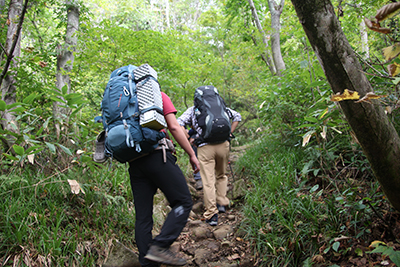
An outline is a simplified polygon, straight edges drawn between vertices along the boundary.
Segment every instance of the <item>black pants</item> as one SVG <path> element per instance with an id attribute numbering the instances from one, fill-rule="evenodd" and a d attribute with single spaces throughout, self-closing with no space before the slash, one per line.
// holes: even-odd
<path id="1" fill-rule="evenodd" d="M 134 200 L 136 214 L 135 233 L 135 237 L 139 253 L 139 260 L 142 266 L 150 266 L 150 263 L 144 258 L 151 243 L 167 249 L 179 236 L 186 223 L 193 204 L 189 190 L 184 176 L 178 165 L 176 165 L 176 157 L 167 151 L 167 160 L 165 164 L 163 161 L 163 155 L 161 150 L 157 150 L 149 155 L 138 159 L 130 163 L 129 171 Z M 162 227 L 160 234 L 153 239 L 151 233 L 153 226 L 153 198 L 158 188 L 163 192 L 172 210 L 168 215 Z"/>

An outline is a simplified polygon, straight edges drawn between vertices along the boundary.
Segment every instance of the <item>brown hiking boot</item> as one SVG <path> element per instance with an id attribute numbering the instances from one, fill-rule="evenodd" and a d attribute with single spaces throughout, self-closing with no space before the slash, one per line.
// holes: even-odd
<path id="1" fill-rule="evenodd" d="M 182 258 L 179 258 L 175 255 L 169 249 L 160 247 L 155 245 L 151 245 L 151 246 L 147 253 L 145 257 L 148 260 L 165 264 L 169 265 L 182 266 L 186 264 L 186 260 Z"/>

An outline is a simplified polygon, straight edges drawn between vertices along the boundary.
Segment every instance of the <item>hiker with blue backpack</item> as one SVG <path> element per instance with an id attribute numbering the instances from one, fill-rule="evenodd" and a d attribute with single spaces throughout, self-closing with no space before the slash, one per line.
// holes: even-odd
<path id="1" fill-rule="evenodd" d="M 188 125 L 191 125 L 197 133 L 194 142 L 197 147 L 197 154 L 200 164 L 200 172 L 203 183 L 203 198 L 205 207 L 205 211 L 203 215 L 209 225 L 214 226 L 218 225 L 218 213 L 225 213 L 230 201 L 227 196 L 227 188 L 228 180 L 226 175 L 230 146 L 230 141 L 233 132 L 241 119 L 241 115 L 232 109 L 227 108 L 224 101 L 214 86 L 202 86 L 197 88 L 194 95 L 194 106 L 190 107 L 178 118 L 178 122 L 183 128 Z"/>
<path id="2" fill-rule="evenodd" d="M 199 162 L 189 142 L 177 121 L 176 116 L 177 111 L 169 97 L 161 91 L 157 79 L 157 74 L 147 63 L 139 67 L 131 65 L 123 67 L 113 71 L 104 93 L 101 106 L 102 114 L 98 120 L 102 122 L 104 127 L 104 132 L 100 134 L 96 142 L 96 151 L 93 158 L 97 162 L 104 162 L 108 157 L 122 163 L 129 163 L 129 173 L 134 202 L 136 216 L 135 229 L 135 237 L 141 266 L 158 266 L 162 264 L 182 266 L 186 264 L 186 260 L 178 257 L 170 251 L 169 247 L 178 237 L 186 224 L 193 204 L 185 177 L 176 162 L 175 150 L 171 140 L 167 136 L 166 127 L 177 142 L 188 155 L 194 172 L 198 172 L 200 167 Z M 152 234 L 153 222 L 153 199 L 158 189 L 162 191 L 172 209 L 167 216 L 159 234 L 153 238 Z"/>

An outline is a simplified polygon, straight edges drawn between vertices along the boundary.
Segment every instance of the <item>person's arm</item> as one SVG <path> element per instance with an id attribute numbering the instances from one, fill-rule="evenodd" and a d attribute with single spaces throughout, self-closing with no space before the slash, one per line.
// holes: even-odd
<path id="1" fill-rule="evenodd" d="M 195 173 L 197 173 L 200 169 L 199 161 L 198 160 L 188 140 L 185 135 L 186 131 L 182 129 L 177 120 L 174 113 L 170 113 L 170 114 L 165 115 L 165 117 L 168 127 L 168 129 L 174 138 L 177 142 L 184 150 L 189 156 L 190 158 L 190 162 Z"/>
<path id="2" fill-rule="evenodd" d="M 189 139 L 189 135 L 188 132 L 184 126 L 181 126 L 182 130 L 183 130 L 185 135 L 187 139 Z"/>
<path id="3" fill-rule="evenodd" d="M 241 116 L 240 113 L 232 109 L 228 108 L 230 115 L 230 119 L 232 119 L 231 128 L 231 133 L 233 133 L 236 128 L 241 120 Z"/>
<path id="4" fill-rule="evenodd" d="M 232 134 L 238 125 L 239 123 L 239 121 L 234 121 L 233 123 L 232 121 L 231 128 L 231 132 Z"/>

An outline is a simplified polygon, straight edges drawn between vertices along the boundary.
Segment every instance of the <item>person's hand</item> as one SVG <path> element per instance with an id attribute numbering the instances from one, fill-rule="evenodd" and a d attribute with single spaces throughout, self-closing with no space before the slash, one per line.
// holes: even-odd
<path id="1" fill-rule="evenodd" d="M 195 138 L 194 140 L 194 138 L 190 138 L 189 141 L 189 142 L 192 146 L 194 143 Z"/>
<path id="2" fill-rule="evenodd" d="M 198 173 L 200 170 L 200 165 L 198 160 L 195 154 L 190 157 L 190 162 L 192 166 L 192 168 L 194 172 L 194 173 Z"/>

